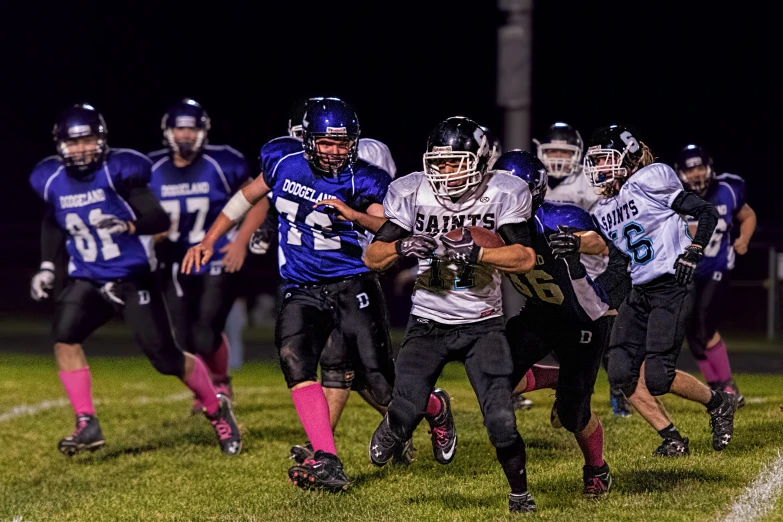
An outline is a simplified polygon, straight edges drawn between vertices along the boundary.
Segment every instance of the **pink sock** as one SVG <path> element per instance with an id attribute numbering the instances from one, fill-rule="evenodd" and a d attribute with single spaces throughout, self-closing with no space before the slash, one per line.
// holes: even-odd
<path id="1" fill-rule="evenodd" d="M 211 372 L 213 382 L 219 383 L 225 381 L 228 375 L 229 357 L 229 346 L 227 338 L 225 334 L 221 334 L 222 340 L 220 345 L 214 353 L 203 356 L 203 360 Z"/>
<path id="2" fill-rule="evenodd" d="M 188 379 L 184 382 L 188 388 L 192 390 L 196 396 L 202 403 L 206 410 L 207 414 L 212 415 L 219 409 L 219 401 L 217 397 L 217 393 L 213 387 L 206 366 L 198 357 L 194 357 L 195 364 L 193 371 Z"/>
<path id="3" fill-rule="evenodd" d="M 730 380 L 732 376 L 727 350 L 722 338 L 716 345 L 706 350 L 707 360 L 710 362 L 715 373 L 716 380 L 721 382 Z"/>
<path id="4" fill-rule="evenodd" d="M 315 451 L 321 450 L 336 455 L 336 448 L 330 422 L 329 409 L 321 384 L 315 383 L 292 391 L 292 398 L 298 415 L 305 431 Z"/>
<path id="5" fill-rule="evenodd" d="M 442 409 L 442 402 L 437 397 L 432 394 L 430 394 L 427 407 L 425 413 L 427 417 L 432 418 L 438 415 Z"/>
<path id="6" fill-rule="evenodd" d="M 697 360 L 700 371 L 703 375 L 707 383 L 715 382 L 718 380 L 712 366 L 711 362 L 707 359 L 703 360 Z"/>
<path id="7" fill-rule="evenodd" d="M 83 414 L 95 415 L 91 394 L 91 374 L 88 366 L 76 370 L 58 372 L 59 377 L 65 389 L 76 415 Z"/>
<path id="8" fill-rule="evenodd" d="M 579 434 L 575 434 L 577 442 L 584 456 L 586 465 L 597 467 L 603 466 L 605 462 L 603 458 L 603 430 L 599 419 L 598 426 L 592 434 L 586 437 Z"/>
<path id="9" fill-rule="evenodd" d="M 559 367 L 555 367 L 538 365 L 535 365 L 526 373 L 527 381 L 526 387 L 523 393 L 546 388 L 551 388 L 553 389 L 557 387 L 559 372 Z"/>

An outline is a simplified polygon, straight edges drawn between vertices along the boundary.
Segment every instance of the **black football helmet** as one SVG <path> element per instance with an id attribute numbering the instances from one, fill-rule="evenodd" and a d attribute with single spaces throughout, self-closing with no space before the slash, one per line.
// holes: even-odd
<path id="1" fill-rule="evenodd" d="M 535 155 L 528 151 L 523 151 L 519 149 L 515 149 L 501 155 L 495 164 L 495 170 L 501 170 L 506 171 L 526 181 L 530 190 L 532 197 L 532 211 L 534 214 L 544 201 L 548 187 L 548 176 L 547 169 L 543 162 Z"/>
<path id="2" fill-rule="evenodd" d="M 713 161 L 710 155 L 703 147 L 693 144 L 689 144 L 679 151 L 674 165 L 674 169 L 678 174 L 685 188 L 694 192 L 702 198 L 711 186 L 715 179 L 715 173 L 713 167 Z M 695 170 L 698 167 L 705 167 L 706 171 L 701 169 Z"/>
<path id="3" fill-rule="evenodd" d="M 487 136 L 479 124 L 468 118 L 459 116 L 446 119 L 437 125 L 429 134 L 426 151 L 423 157 L 424 172 L 435 195 L 444 198 L 456 198 L 474 190 L 482 181 L 487 171 L 491 154 L 490 145 Z M 441 166 L 446 163 L 453 163 L 458 165 L 453 172 L 441 172 Z"/>
<path id="4" fill-rule="evenodd" d="M 490 158 L 488 164 L 488 170 L 492 170 L 495 163 L 499 157 L 503 154 L 502 147 L 499 137 L 493 133 L 490 129 L 485 126 L 481 126 L 481 128 L 485 133 L 487 137 L 489 143 L 490 149 Z"/>
<path id="5" fill-rule="evenodd" d="M 288 136 L 301 139 L 303 138 L 303 128 L 302 121 L 307 111 L 308 106 L 313 102 L 318 101 L 323 99 L 323 97 L 312 97 L 307 99 L 297 101 L 292 107 L 289 112 L 288 125 Z"/>
<path id="6" fill-rule="evenodd" d="M 546 167 L 549 175 L 554 178 L 564 178 L 582 171 L 582 159 L 584 144 L 580 133 L 572 126 L 563 122 L 556 122 L 548 128 L 543 139 L 534 141 L 537 146 L 537 156 Z M 561 151 L 571 152 L 571 157 L 555 157 L 550 155 L 554 150 Z"/>
<path id="7" fill-rule="evenodd" d="M 67 173 L 76 178 L 83 178 L 91 175 L 96 168 L 102 164 L 109 150 L 107 139 L 108 130 L 103 117 L 93 106 L 85 103 L 74 105 L 61 113 L 53 127 L 52 134 L 56 149 L 64 164 Z M 94 150 L 73 151 L 72 143 L 91 136 L 96 138 L 97 144 Z"/>
<path id="8" fill-rule="evenodd" d="M 591 185 L 600 188 L 613 185 L 615 180 L 625 179 L 638 169 L 644 155 L 643 144 L 627 126 L 614 124 L 596 130 L 591 137 L 583 162 L 584 173 Z"/>

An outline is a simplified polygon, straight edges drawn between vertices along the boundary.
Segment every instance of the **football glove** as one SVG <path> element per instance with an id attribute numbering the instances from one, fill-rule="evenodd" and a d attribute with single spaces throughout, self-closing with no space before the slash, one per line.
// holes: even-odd
<path id="1" fill-rule="evenodd" d="M 267 253 L 271 240 L 271 234 L 269 233 L 275 230 L 262 226 L 252 234 L 248 247 L 250 252 L 257 255 L 262 255 Z"/>
<path id="2" fill-rule="evenodd" d="M 463 227 L 462 232 L 462 237 L 458 240 L 454 240 L 449 238 L 445 235 L 441 237 L 441 241 L 444 246 L 444 256 L 452 262 L 457 263 L 470 264 L 474 265 L 478 263 L 481 249 L 474 241 L 468 228 Z"/>
<path id="3" fill-rule="evenodd" d="M 674 264 L 675 272 L 675 277 L 678 284 L 683 285 L 687 285 L 692 281 L 697 265 L 703 254 L 703 248 L 696 245 L 687 246 L 684 253 L 680 254 Z"/>
<path id="4" fill-rule="evenodd" d="M 395 249 L 398 255 L 403 256 L 425 259 L 433 257 L 438 245 L 436 240 L 431 236 L 420 234 L 398 240 L 395 244 Z"/>
<path id="5" fill-rule="evenodd" d="M 104 215 L 93 225 L 98 229 L 101 229 L 113 235 L 127 233 L 129 229 L 129 223 L 112 215 Z"/>
<path id="6" fill-rule="evenodd" d="M 55 278 L 55 274 L 51 268 L 44 268 L 45 263 L 43 263 L 41 269 L 31 280 L 31 297 L 36 301 L 40 301 L 50 296 L 47 291 L 52 289 Z"/>
<path id="7" fill-rule="evenodd" d="M 581 244 L 581 238 L 573 233 L 571 228 L 562 225 L 558 225 L 558 232 L 549 236 L 550 246 L 556 258 L 564 258 L 570 255 L 578 255 Z"/>

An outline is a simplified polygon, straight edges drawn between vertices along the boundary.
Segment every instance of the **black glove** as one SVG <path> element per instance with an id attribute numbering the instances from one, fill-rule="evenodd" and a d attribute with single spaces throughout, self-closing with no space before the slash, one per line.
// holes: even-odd
<path id="1" fill-rule="evenodd" d="M 683 286 L 688 284 L 692 281 L 697 265 L 703 254 L 703 248 L 696 245 L 687 246 L 684 253 L 679 255 L 674 264 L 675 272 L 675 277 L 678 283 Z"/>
<path id="2" fill-rule="evenodd" d="M 581 243 L 581 238 L 573 233 L 571 228 L 558 225 L 558 232 L 549 236 L 551 250 L 556 258 L 565 258 L 569 256 L 579 255 L 579 250 Z"/>
<path id="3" fill-rule="evenodd" d="M 263 225 L 255 231 L 251 237 L 248 246 L 250 252 L 257 255 L 262 255 L 267 253 L 273 235 L 276 230 L 276 227 L 268 227 Z"/>
<path id="4" fill-rule="evenodd" d="M 434 256 L 434 252 L 437 248 L 437 242 L 432 236 L 423 235 L 415 235 L 396 241 L 395 248 L 398 255 L 426 259 Z"/>
<path id="5" fill-rule="evenodd" d="M 468 228 L 462 227 L 462 237 L 458 240 L 454 240 L 447 237 L 445 235 L 441 237 L 441 241 L 444 246 L 444 256 L 452 262 L 458 263 L 469 264 L 474 265 L 478 263 L 481 247 L 475 243 Z"/>
<path id="6" fill-rule="evenodd" d="M 108 216 L 104 215 L 102 219 L 93 225 L 98 229 L 106 230 L 110 234 L 123 234 L 128 232 L 129 228 L 128 222 L 120 219 L 115 216 Z"/>

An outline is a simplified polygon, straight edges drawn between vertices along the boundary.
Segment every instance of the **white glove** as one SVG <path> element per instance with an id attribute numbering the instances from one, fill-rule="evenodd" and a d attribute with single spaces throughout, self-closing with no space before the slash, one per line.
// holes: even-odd
<path id="1" fill-rule="evenodd" d="M 46 290 L 51 290 L 55 279 L 54 266 L 51 262 L 44 262 L 41 264 L 40 271 L 32 278 L 31 285 L 31 297 L 36 301 L 40 301 L 50 296 Z"/>
<path id="2" fill-rule="evenodd" d="M 127 233 L 129 229 L 129 225 L 128 222 L 120 219 L 115 216 L 103 214 L 100 220 L 93 225 L 98 229 L 101 229 L 113 235 Z"/>
<path id="3" fill-rule="evenodd" d="M 270 244 L 271 238 L 267 237 L 267 234 L 263 227 L 255 231 L 251 237 L 248 246 L 250 252 L 257 255 L 263 255 L 267 253 Z"/>

